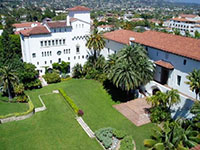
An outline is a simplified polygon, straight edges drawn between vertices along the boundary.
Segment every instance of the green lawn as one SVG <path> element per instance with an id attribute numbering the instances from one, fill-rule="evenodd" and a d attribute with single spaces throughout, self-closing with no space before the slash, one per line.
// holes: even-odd
<path id="1" fill-rule="evenodd" d="M 4 115 L 17 112 L 24 112 L 28 110 L 28 104 L 24 103 L 8 103 L 8 98 L 3 96 L 0 94 L 0 116 L 3 115 Z"/>
<path id="2" fill-rule="evenodd" d="M 59 149 L 76 150 L 85 150 L 89 149 L 94 150 L 100 150 L 102 149 L 95 139 L 90 139 L 77 122 L 74 117 L 74 115 L 62 97 L 58 94 L 54 94 L 46 96 L 42 96 L 43 99 L 48 109 L 43 112 L 38 113 L 30 118 L 22 121 L 12 122 L 0 125 L 0 149 L 5 150 L 9 149 L 18 150 L 30 150 L 34 149 L 41 150 Z"/>
<path id="3" fill-rule="evenodd" d="M 47 106 L 47 110 L 43 112 L 38 113 L 32 117 L 28 119 L 22 121 L 7 123 L 0 126 L 0 147 L 5 147 L 2 149 L 19 149 L 25 147 L 24 149 L 57 149 L 66 148 L 70 150 L 77 149 L 90 150 L 96 150 L 101 149 L 97 142 L 89 138 L 84 132 L 75 120 L 73 115 L 67 107 L 62 97 L 56 94 L 54 95 L 43 96 L 44 101 Z M 53 84 L 38 90 L 28 91 L 27 90 L 27 94 L 32 98 L 33 104 L 37 107 L 42 106 L 38 98 L 38 95 L 53 92 L 51 91 L 59 88 L 57 87 L 62 87 L 66 92 L 85 113 L 83 117 L 85 121 L 91 128 L 94 131 L 104 127 L 111 127 L 124 130 L 129 134 L 133 136 L 138 150 L 144 150 L 143 141 L 144 139 L 149 137 L 154 126 L 150 124 L 139 127 L 137 127 L 133 124 L 116 110 L 112 106 L 114 103 L 111 98 L 103 88 L 101 84 L 95 81 L 91 80 L 77 80 L 73 79 L 68 81 L 56 84 Z"/>

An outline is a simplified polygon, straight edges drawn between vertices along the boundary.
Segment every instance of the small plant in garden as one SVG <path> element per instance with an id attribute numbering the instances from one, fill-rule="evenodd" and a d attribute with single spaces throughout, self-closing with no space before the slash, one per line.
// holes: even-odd
<path id="1" fill-rule="evenodd" d="M 133 139 L 132 136 L 127 136 L 123 139 L 122 140 L 120 144 L 120 150 L 133 150 L 133 145 L 134 147 L 133 143 Z"/>
<path id="2" fill-rule="evenodd" d="M 123 139 L 126 135 L 126 133 L 124 131 L 115 129 L 114 131 L 113 129 L 113 135 L 118 139 Z"/>
<path id="3" fill-rule="evenodd" d="M 78 116 L 83 116 L 84 114 L 83 110 L 79 110 L 78 112 Z"/>
<path id="4" fill-rule="evenodd" d="M 100 129 L 97 131 L 95 133 L 96 136 L 99 141 L 102 142 L 103 146 L 107 149 L 111 147 L 112 143 L 113 132 L 113 128 L 109 128 L 111 127 L 107 128 L 104 128 Z"/>

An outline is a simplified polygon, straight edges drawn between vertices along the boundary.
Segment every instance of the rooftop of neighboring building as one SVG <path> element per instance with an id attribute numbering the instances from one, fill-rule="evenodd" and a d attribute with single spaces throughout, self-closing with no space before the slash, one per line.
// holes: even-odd
<path id="1" fill-rule="evenodd" d="M 189 14 L 180 14 L 179 16 L 182 18 L 194 18 L 198 16 L 199 15 Z"/>
<path id="2" fill-rule="evenodd" d="M 102 26 L 98 26 L 98 28 L 113 28 L 115 26 L 111 25 L 100 25 Z"/>
<path id="3" fill-rule="evenodd" d="M 67 24 L 65 20 L 61 21 L 53 21 L 47 22 L 48 27 L 51 28 L 63 28 L 67 26 Z"/>
<path id="4" fill-rule="evenodd" d="M 185 37 L 171 34 L 153 31 L 148 31 L 141 33 L 131 31 L 127 30 L 116 30 L 116 31 L 105 33 L 104 36 L 107 39 L 111 40 L 124 44 L 129 44 L 130 39 L 131 37 L 135 39 L 131 42 L 135 42 L 140 44 L 158 49 L 164 51 L 171 53 L 189 58 L 200 61 L 200 40 L 192 38 Z"/>
<path id="5" fill-rule="evenodd" d="M 83 6 L 77 6 L 75 7 L 67 9 L 70 11 L 90 11 L 91 9 L 87 7 Z"/>
<path id="6" fill-rule="evenodd" d="M 38 22 L 25 22 L 23 23 L 17 23 L 13 24 L 13 27 L 18 28 L 28 28 L 33 26 L 31 25 L 39 25 L 42 23 Z"/>
<path id="7" fill-rule="evenodd" d="M 32 28 L 19 31 L 20 33 L 21 34 L 25 36 L 35 35 L 44 34 L 49 34 L 50 33 L 46 27 L 44 26 L 37 26 Z"/>

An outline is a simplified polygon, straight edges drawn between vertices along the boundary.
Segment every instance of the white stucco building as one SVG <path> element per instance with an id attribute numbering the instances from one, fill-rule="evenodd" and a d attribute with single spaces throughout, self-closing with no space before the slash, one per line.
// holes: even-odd
<path id="1" fill-rule="evenodd" d="M 75 64 L 79 63 L 83 65 L 87 59 L 88 53 L 86 46 L 85 47 L 86 42 L 86 38 L 90 32 L 90 9 L 86 7 L 80 6 L 68 9 L 69 13 L 66 20 L 60 21 L 48 21 L 34 27 L 27 29 L 18 31 L 20 32 L 23 61 L 25 62 L 34 64 L 41 75 L 45 73 L 45 67 L 52 67 L 52 64 L 56 62 L 62 62 L 60 61 L 70 62 L 70 69 L 72 69 Z"/>
<path id="2" fill-rule="evenodd" d="M 177 29 L 181 31 L 179 32 L 183 35 L 185 35 L 185 32 L 188 31 L 189 31 L 189 33 L 193 36 L 194 36 L 196 29 L 198 32 L 198 28 L 196 26 L 200 25 L 200 16 L 196 15 L 183 14 L 179 16 L 180 17 L 170 19 L 169 24 L 168 22 L 168 27 L 172 29 L 172 30 Z"/>
<path id="3" fill-rule="evenodd" d="M 200 69 L 200 40 L 196 39 L 179 36 L 160 32 L 152 31 L 148 31 L 141 33 L 125 30 L 116 30 L 116 31 L 105 33 L 104 35 L 106 39 L 106 46 L 102 52 L 102 53 L 106 58 L 110 54 L 116 53 L 124 47 L 125 45 L 130 44 L 138 43 L 142 45 L 146 48 L 149 58 L 155 63 L 156 69 L 155 67 L 154 81 L 166 87 L 177 89 L 182 93 L 190 97 L 195 98 L 196 96 L 195 92 L 192 92 L 189 87 L 185 82 L 187 81 L 186 76 L 195 69 Z M 153 94 L 154 91 L 152 87 L 150 92 L 148 88 L 148 93 Z"/>
<path id="4" fill-rule="evenodd" d="M 107 32 L 112 30 L 113 28 L 114 30 L 114 26 L 112 25 L 100 25 L 102 26 L 98 26 L 97 28 L 99 32 Z"/>

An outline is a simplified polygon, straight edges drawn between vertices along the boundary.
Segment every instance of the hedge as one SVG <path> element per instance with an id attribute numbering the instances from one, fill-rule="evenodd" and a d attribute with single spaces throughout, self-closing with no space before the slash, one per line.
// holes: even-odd
<path id="1" fill-rule="evenodd" d="M 10 117 L 14 117 L 15 116 L 16 117 L 29 114 L 31 112 L 34 110 L 34 106 L 32 102 L 31 101 L 31 100 L 28 101 L 29 107 L 29 109 L 25 112 L 17 113 L 13 113 L 2 116 L 0 116 L 0 119 L 4 119 Z"/>
<path id="2" fill-rule="evenodd" d="M 59 88 L 59 91 L 64 98 L 69 104 L 75 113 L 78 114 L 79 109 L 72 99 L 68 96 L 67 95 L 63 89 Z"/>
<path id="3" fill-rule="evenodd" d="M 120 149 L 118 150 L 133 150 L 134 145 L 133 144 L 133 140 L 132 136 L 128 136 L 124 137 L 121 141 L 120 145 Z"/>

